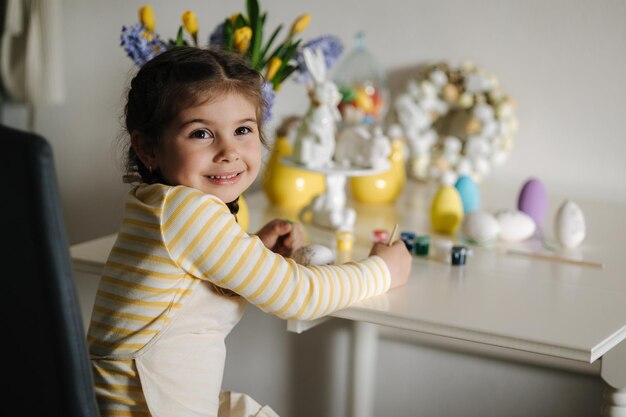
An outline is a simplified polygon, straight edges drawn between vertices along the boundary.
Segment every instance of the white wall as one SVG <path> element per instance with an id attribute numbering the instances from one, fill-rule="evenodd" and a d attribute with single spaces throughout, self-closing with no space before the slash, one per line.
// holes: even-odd
<path id="1" fill-rule="evenodd" d="M 327 33 L 336 34 L 350 50 L 354 32 L 366 30 L 368 48 L 392 74 L 404 73 L 421 62 L 442 59 L 454 62 L 470 59 L 499 77 L 506 92 L 517 100 L 520 129 L 509 161 L 488 178 L 517 188 L 530 175 L 541 177 L 548 189 L 575 196 L 580 194 L 605 199 L 626 201 L 626 165 L 623 161 L 626 150 L 623 120 L 626 110 L 626 24 L 626 2 L 619 0 L 586 1 L 582 0 L 523 1 L 477 0 L 356 0 L 301 2 L 282 0 L 265 0 L 260 5 L 269 12 L 268 28 L 283 23 L 287 25 L 305 10 L 313 16 L 310 25 L 304 35 L 305 40 Z M 64 207 L 71 241 L 78 242 L 114 231 L 120 219 L 125 186 L 121 183 L 115 144 L 121 130 L 120 120 L 124 91 L 134 68 L 119 45 L 120 27 L 135 22 L 138 9 L 145 1 L 127 1 L 63 0 L 63 9 L 67 102 L 61 106 L 45 106 L 38 110 L 36 130 L 50 139 L 55 150 Z M 243 11 L 245 1 L 155 1 L 151 1 L 157 16 L 157 29 L 165 36 L 174 36 L 183 10 L 192 9 L 199 15 L 202 39 L 207 37 L 219 20 L 235 11 Z M 275 121 L 287 114 L 304 112 L 307 103 L 302 86 L 287 81 L 278 98 Z M 3 120 L 10 125 L 23 126 L 23 111 L 5 107 Z M 391 85 L 404 84 L 392 78 Z"/>
<path id="2" fill-rule="evenodd" d="M 304 39 L 328 33 L 338 35 L 350 49 L 354 32 L 365 29 L 369 49 L 392 75 L 405 72 L 423 61 L 444 59 L 454 63 L 468 58 L 498 76 L 505 90 L 517 100 L 520 128 L 510 160 L 489 178 L 517 188 L 529 175 L 540 177 L 549 189 L 566 194 L 626 202 L 626 165 L 623 161 L 626 150 L 623 121 L 626 109 L 626 24 L 626 2 L 619 0 L 527 0 L 390 0 L 354 0 L 302 2 L 283 0 L 262 0 L 262 8 L 269 11 L 268 25 L 288 24 L 305 10 L 313 17 Z M 135 69 L 119 46 L 120 26 L 133 23 L 144 1 L 63 0 L 64 56 L 68 101 L 60 106 L 44 106 L 37 111 L 36 130 L 48 138 L 53 145 L 70 241 L 75 243 L 115 231 L 120 220 L 126 186 L 121 183 L 116 140 L 121 131 L 120 119 L 125 87 Z M 494 362 L 489 363 L 490 383 L 471 390 L 449 375 L 475 375 L 466 384 L 482 379 L 485 368 L 465 357 L 443 356 L 438 352 L 383 345 L 381 368 L 385 382 L 391 380 L 389 373 L 399 366 L 418 373 L 404 378 L 422 378 L 416 394 L 406 392 L 407 384 L 391 385 L 377 395 L 379 415 L 415 415 L 415 402 L 429 402 L 421 415 L 496 415 L 488 410 L 506 411 L 506 401 L 517 405 L 520 415 L 591 415 L 578 402 L 588 390 L 597 405 L 600 384 L 598 379 L 540 370 L 523 370 L 521 378 L 517 366 Z M 245 1 L 153 1 L 159 32 L 166 36 L 175 34 L 182 11 L 192 9 L 200 16 L 201 36 L 205 38 L 222 17 L 243 9 Z M 300 86 L 287 83 L 277 99 L 276 119 L 292 112 L 304 112 L 307 101 Z M 3 106 L 3 122 L 21 128 L 24 124 L 24 111 L 18 106 Z M 299 345 L 313 336 L 296 339 L 284 335 L 274 321 L 261 317 L 263 323 L 271 322 L 269 337 Z M 268 389 L 243 378 L 243 368 L 227 369 L 227 382 L 241 382 L 255 390 Z M 544 401 L 531 402 L 517 392 L 521 389 L 534 389 L 538 386 L 545 387 Z M 249 344 L 247 337 L 258 329 L 244 325 L 233 338 Z M 485 408 L 484 397 L 492 391 L 499 392 L 496 408 Z M 267 399 L 280 398 L 286 387 L 277 385 Z M 445 371 L 439 375 L 426 374 L 430 363 Z M 295 397 L 319 399 L 321 390 Z M 464 403 L 472 404 L 475 413 L 463 413 Z M 284 368 L 294 376 L 302 376 L 298 370 Z M 386 413 L 387 406 L 398 412 Z M 443 394 L 435 401 L 429 396 Z"/>

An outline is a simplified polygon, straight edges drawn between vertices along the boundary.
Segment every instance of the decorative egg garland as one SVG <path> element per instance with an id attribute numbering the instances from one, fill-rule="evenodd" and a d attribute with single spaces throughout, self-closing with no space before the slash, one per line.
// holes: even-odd
<path id="1" fill-rule="evenodd" d="M 477 182 L 482 180 L 494 167 L 503 164 L 509 155 L 518 126 L 513 100 L 503 91 L 497 78 L 472 63 L 467 62 L 458 67 L 451 67 L 445 61 L 421 67 L 416 77 L 408 82 L 406 91 L 397 97 L 394 104 L 398 120 L 404 130 L 410 150 L 410 175 L 418 180 L 439 179 L 446 173 L 471 176 Z"/>

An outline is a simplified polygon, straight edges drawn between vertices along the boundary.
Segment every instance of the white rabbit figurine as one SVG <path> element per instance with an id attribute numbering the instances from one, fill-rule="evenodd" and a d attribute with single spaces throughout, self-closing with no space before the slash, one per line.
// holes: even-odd
<path id="1" fill-rule="evenodd" d="M 337 107 L 341 99 L 341 95 L 336 85 L 331 81 L 326 79 L 326 66 L 322 49 L 313 50 L 306 48 L 303 52 L 305 64 L 314 81 L 314 85 L 309 91 L 311 102 L 310 108 L 303 118 L 294 142 L 292 158 L 294 162 L 310 168 L 328 167 L 332 165 L 332 160 L 335 148 L 336 123 L 341 120 L 340 112 Z"/>
<path id="2" fill-rule="evenodd" d="M 336 165 L 348 168 L 353 166 L 358 167 L 366 167 L 366 164 L 369 152 L 367 152 L 371 146 L 371 135 L 367 127 L 360 125 L 350 126 L 345 128 L 338 134 L 334 158 Z"/>
<path id="3" fill-rule="evenodd" d="M 300 211 L 300 220 L 306 223 L 306 218 L 309 214 L 312 215 L 311 222 L 321 227 L 332 229 L 352 231 L 356 220 L 356 211 L 352 208 L 346 206 L 346 196 L 345 191 L 346 177 L 342 175 L 327 175 L 326 188 L 325 192 L 313 198 L 311 202 Z"/>

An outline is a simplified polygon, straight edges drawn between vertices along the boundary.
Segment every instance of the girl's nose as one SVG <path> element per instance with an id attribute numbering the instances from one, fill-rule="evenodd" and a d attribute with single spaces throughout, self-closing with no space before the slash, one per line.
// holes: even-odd
<path id="1" fill-rule="evenodd" d="M 218 151 L 214 158 L 216 162 L 230 162 L 235 161 L 239 159 L 239 154 L 235 146 L 228 143 L 225 143 Z"/>

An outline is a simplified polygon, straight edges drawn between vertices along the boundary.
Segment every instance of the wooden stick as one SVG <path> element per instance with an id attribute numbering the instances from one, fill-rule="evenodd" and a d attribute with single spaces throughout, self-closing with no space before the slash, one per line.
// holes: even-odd
<path id="1" fill-rule="evenodd" d="M 398 226 L 398 224 L 396 223 L 393 228 L 391 234 L 390 234 L 387 242 L 387 246 L 391 246 L 393 243 L 395 239 L 395 236 L 397 232 Z"/>
<path id="2" fill-rule="evenodd" d="M 555 255 L 544 254 L 535 252 L 530 252 L 508 249 L 504 252 L 508 254 L 525 256 L 527 257 L 545 260 L 555 261 L 560 262 L 583 266 L 587 266 L 599 268 L 603 268 L 604 264 L 600 262 L 589 261 L 583 260 L 579 260 L 563 257 Z"/>

